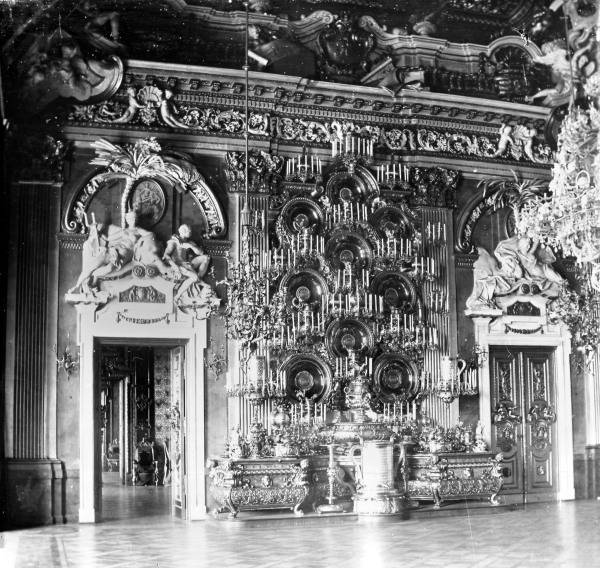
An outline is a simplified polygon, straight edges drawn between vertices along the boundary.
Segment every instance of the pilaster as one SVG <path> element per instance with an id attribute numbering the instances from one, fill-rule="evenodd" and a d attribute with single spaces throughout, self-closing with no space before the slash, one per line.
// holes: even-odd
<path id="1" fill-rule="evenodd" d="M 5 371 L 3 484 L 5 491 L 2 506 L 2 517 L 11 527 L 56 522 L 62 518 L 62 498 L 53 498 L 62 494 L 62 468 L 60 462 L 52 458 L 56 456 L 55 430 L 56 402 L 56 366 L 52 345 L 56 343 L 57 244 L 53 236 L 57 229 L 57 184 L 46 182 L 15 183 L 10 193 L 9 276 L 7 287 L 7 323 Z"/>

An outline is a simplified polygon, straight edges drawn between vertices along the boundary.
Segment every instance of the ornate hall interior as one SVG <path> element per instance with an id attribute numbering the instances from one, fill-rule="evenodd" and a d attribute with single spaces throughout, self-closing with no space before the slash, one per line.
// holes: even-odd
<path id="1" fill-rule="evenodd" d="M 588 566 L 600 551 L 600 318 L 600 94 L 598 0 L 0 0 L 0 97 L 3 215 L 0 231 L 7 248 L 0 262 L 1 327 L 5 332 L 0 355 L 0 566 L 43 566 L 269 566 L 284 562 L 291 566 L 462 566 Z"/>

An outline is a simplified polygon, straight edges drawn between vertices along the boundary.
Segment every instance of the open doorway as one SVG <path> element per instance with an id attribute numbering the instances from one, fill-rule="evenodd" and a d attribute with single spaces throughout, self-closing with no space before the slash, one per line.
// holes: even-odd
<path id="1" fill-rule="evenodd" d="M 134 344 L 129 341 L 101 342 L 97 353 L 97 383 L 99 390 L 99 456 L 101 508 L 103 520 L 119 520 L 150 516 L 171 515 L 183 516 L 182 452 L 181 425 L 182 393 L 183 347 L 179 345 L 166 345 L 159 343 Z"/>

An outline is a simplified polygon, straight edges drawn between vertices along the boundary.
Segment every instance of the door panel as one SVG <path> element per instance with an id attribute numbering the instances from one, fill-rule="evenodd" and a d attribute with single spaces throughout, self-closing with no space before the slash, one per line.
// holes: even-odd
<path id="1" fill-rule="evenodd" d="M 528 452 L 527 459 L 529 463 L 527 482 L 527 491 L 530 501 L 534 500 L 534 496 L 541 496 L 554 493 L 555 473 L 555 463 L 553 445 L 555 438 L 555 425 L 556 417 L 554 409 L 554 385 L 551 379 L 551 357 L 544 353 L 536 352 L 524 352 L 524 370 L 526 386 L 526 393 L 527 417 L 525 431 L 525 445 Z"/>
<path id="2" fill-rule="evenodd" d="M 503 468 L 504 480 L 503 493 L 523 493 L 523 488 L 522 418 L 521 410 L 519 404 L 518 359 L 514 358 L 512 352 L 505 350 L 490 353 L 490 371 L 492 394 L 492 414 L 493 434 L 492 449 L 503 452 L 504 457 Z"/>
<path id="3" fill-rule="evenodd" d="M 182 347 L 176 347 L 171 350 L 171 359 L 170 363 L 171 373 L 171 397 L 172 419 L 170 456 L 171 464 L 172 506 L 174 515 L 185 519 L 185 491 L 184 450 L 185 446 L 183 410 L 185 406 L 184 395 L 185 391 L 184 384 L 184 351 Z"/>
<path id="4" fill-rule="evenodd" d="M 511 347 L 490 348 L 490 365 L 492 416 L 492 448 L 503 452 L 504 458 L 503 470 L 505 477 L 503 494 L 521 495 L 524 502 L 555 499 L 556 460 L 553 445 L 555 437 L 554 388 L 552 370 L 552 350 L 540 348 L 519 349 Z"/>

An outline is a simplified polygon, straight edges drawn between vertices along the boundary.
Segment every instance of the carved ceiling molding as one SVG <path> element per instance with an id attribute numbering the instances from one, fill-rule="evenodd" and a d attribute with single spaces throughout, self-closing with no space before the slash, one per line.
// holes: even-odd
<path id="1" fill-rule="evenodd" d="M 550 113 L 550 109 L 431 93 L 402 92 L 396 97 L 382 97 L 381 89 L 329 84 L 280 76 L 254 74 L 250 87 L 252 92 L 249 131 L 253 136 L 300 144 L 327 145 L 342 132 L 353 132 L 372 139 L 382 152 L 426 152 L 477 160 L 522 162 L 545 167 L 552 162 L 552 152 L 539 135 Z M 221 70 L 218 79 L 213 70 L 201 67 L 195 75 L 164 76 L 159 72 L 141 74 L 139 67 L 132 70 L 127 90 L 108 101 L 92 105 L 76 105 L 66 119 L 70 124 L 88 127 L 175 130 L 179 133 L 206 134 L 227 137 L 242 137 L 245 129 L 242 94 L 223 93 L 223 86 L 228 84 L 238 91 L 243 90 L 243 79 L 238 71 Z M 135 87 L 132 77 L 140 75 L 153 84 Z M 178 86 L 178 95 L 173 94 L 174 85 Z"/>
<path id="2" fill-rule="evenodd" d="M 439 154 L 451 157 L 500 162 L 526 162 L 530 165 L 546 167 L 551 166 L 553 154 L 549 146 L 534 139 L 537 129 L 518 125 L 513 128 L 519 135 L 503 139 L 502 134 L 490 134 L 486 136 L 479 136 L 470 129 L 419 128 L 411 124 L 405 125 L 401 123 L 401 128 L 386 128 L 347 120 L 317 121 L 306 119 L 271 116 L 267 113 L 252 112 L 250 116 L 251 124 L 249 128 L 251 135 L 302 145 L 307 144 L 329 146 L 333 139 L 340 139 L 335 131 L 352 132 L 375 141 L 376 148 L 385 153 L 426 153 Z M 157 116 L 150 124 L 141 117 L 133 119 L 126 125 L 143 129 L 149 128 L 170 130 L 187 131 L 195 135 L 207 134 L 228 137 L 243 137 L 245 119 L 242 112 L 231 109 L 192 107 L 184 116 L 180 125 L 173 126 Z M 71 115 L 71 123 L 83 126 L 108 125 L 97 118 L 95 114 L 86 114 L 87 121 L 73 120 L 79 115 Z"/>
<path id="3" fill-rule="evenodd" d="M 533 11 L 536 3 L 532 0 L 512 0 L 500 3 L 494 0 L 450 0 L 440 11 L 440 18 L 448 23 L 455 22 L 483 25 L 491 30 L 495 30 L 518 25 Z M 237 35 L 243 35 L 245 22 L 242 4 L 230 11 L 221 11 L 222 5 L 201 6 L 188 2 L 184 4 L 178 3 L 178 7 L 191 16 L 196 18 L 213 34 L 219 35 L 228 32 Z M 250 14 L 250 22 L 254 25 L 260 25 L 273 29 L 286 28 L 293 32 L 298 26 L 302 26 L 307 20 L 315 22 L 311 27 L 315 27 L 318 20 L 331 12 L 323 10 L 309 13 L 311 9 L 318 8 L 324 3 L 320 0 L 305 0 L 307 11 L 301 19 L 292 20 L 287 17 L 285 7 L 279 3 L 271 3 L 270 7 Z M 365 13 L 378 13 L 386 22 L 394 12 L 412 11 L 406 2 L 398 3 L 379 0 L 337 0 L 327 3 L 327 8 L 337 13 L 346 12 L 356 19 Z M 403 23 L 410 29 L 411 24 L 408 20 Z M 435 5 L 430 5 L 431 12 L 435 12 Z M 423 10 L 416 9 L 414 16 Z M 395 21 L 394 25 L 400 26 L 401 22 Z M 416 34 L 413 39 L 421 39 Z M 424 16 L 427 11 L 426 6 L 422 6 L 425 10 Z"/>

